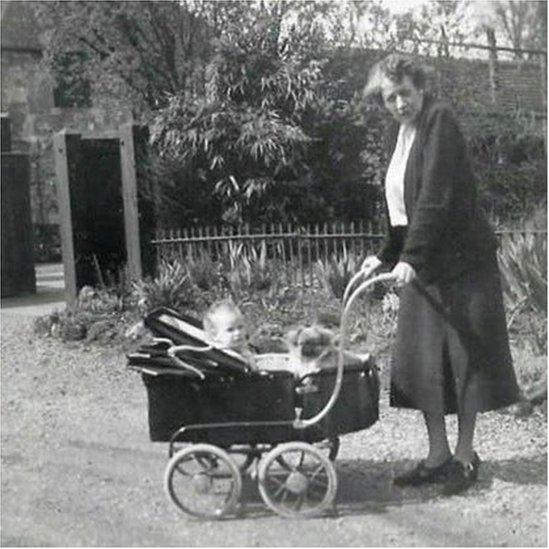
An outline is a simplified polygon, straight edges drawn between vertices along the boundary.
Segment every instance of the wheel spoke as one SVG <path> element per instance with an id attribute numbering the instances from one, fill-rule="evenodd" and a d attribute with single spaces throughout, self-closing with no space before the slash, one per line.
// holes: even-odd
<path id="1" fill-rule="evenodd" d="M 286 462 L 282 456 L 276 457 L 276 461 L 285 469 L 291 472 L 296 472 L 297 468 L 294 466 Z"/>
<path id="2" fill-rule="evenodd" d="M 216 469 L 218 466 L 218 461 L 214 458 L 209 457 L 211 456 L 198 455 L 194 456 L 196 462 L 203 468 L 204 472 L 210 471 Z"/>
<path id="3" fill-rule="evenodd" d="M 307 492 L 304 493 L 299 495 L 299 496 L 294 507 L 295 511 L 299 511 L 301 508 L 305 499 L 306 493 Z"/>
<path id="4" fill-rule="evenodd" d="M 284 483 L 281 483 L 273 494 L 274 499 L 275 498 L 279 496 L 281 492 L 286 490 L 286 487 Z"/>
<path id="5" fill-rule="evenodd" d="M 190 477 L 191 475 L 183 469 L 180 463 L 177 463 L 174 469 L 178 472 L 183 476 Z"/>
<path id="6" fill-rule="evenodd" d="M 312 482 L 319 473 L 324 469 L 324 465 L 321 463 L 315 471 L 314 471 L 309 480 Z"/>
<path id="7" fill-rule="evenodd" d="M 285 486 L 285 481 L 281 480 L 274 476 L 270 476 L 269 479 L 269 480 L 273 482 L 278 486 Z"/>
<path id="8" fill-rule="evenodd" d="M 298 466 L 298 468 L 302 466 L 305 458 L 305 452 L 303 451 L 301 451 L 301 454 Z"/>
<path id="9" fill-rule="evenodd" d="M 317 478 L 311 478 L 313 479 L 309 479 L 309 486 L 314 486 L 322 488 L 328 488 L 328 484 L 327 482 L 323 482 L 321 479 Z"/>

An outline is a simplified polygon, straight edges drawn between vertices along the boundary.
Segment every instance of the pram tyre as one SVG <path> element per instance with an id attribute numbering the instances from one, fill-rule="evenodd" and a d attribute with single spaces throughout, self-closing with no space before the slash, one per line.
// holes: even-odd
<path id="1" fill-rule="evenodd" d="M 242 487 L 242 477 L 238 467 L 228 453 L 219 447 L 202 442 L 183 449 L 174 454 L 169 461 L 165 471 L 164 482 L 165 491 L 170 500 L 180 509 L 191 516 L 208 519 L 218 519 L 228 514 L 235 509 L 240 498 Z M 219 492 L 213 483 L 221 484 L 226 484 L 224 491 Z M 178 479 L 186 481 L 186 486 L 178 486 Z"/>
<path id="2" fill-rule="evenodd" d="M 327 510 L 332 508 L 337 490 L 337 476 L 334 466 L 324 452 L 308 443 L 302 442 L 291 442 L 279 445 L 268 453 L 260 462 L 258 476 L 260 493 L 266 505 L 276 513 L 282 516 L 290 518 L 300 518 L 318 515 Z"/>

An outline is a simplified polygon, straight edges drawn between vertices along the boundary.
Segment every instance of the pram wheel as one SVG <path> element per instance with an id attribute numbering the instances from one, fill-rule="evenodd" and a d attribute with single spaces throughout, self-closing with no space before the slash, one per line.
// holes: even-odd
<path id="1" fill-rule="evenodd" d="M 204 443 L 195 445 L 181 450 L 172 456 L 167 466 L 164 481 L 166 492 L 175 505 L 188 514 L 201 518 L 220 518 L 234 509 L 240 497 L 242 486 L 242 479 L 239 469 L 227 452 L 213 445 Z"/>
<path id="2" fill-rule="evenodd" d="M 307 443 L 301 442 L 291 442 L 281 444 L 269 452 L 260 463 L 259 470 L 259 491 L 266 505 L 279 515 L 292 518 L 312 516 L 319 514 L 332 506 L 337 490 L 337 477 L 334 466 L 321 450 Z"/>
<path id="3" fill-rule="evenodd" d="M 340 446 L 340 442 L 339 437 L 332 437 L 321 441 L 313 443 L 314 447 L 321 451 L 329 460 L 333 462 L 337 457 L 339 450 Z M 276 458 L 280 465 L 285 466 L 284 457 L 281 455 Z M 240 467 L 241 471 L 244 470 Z"/>

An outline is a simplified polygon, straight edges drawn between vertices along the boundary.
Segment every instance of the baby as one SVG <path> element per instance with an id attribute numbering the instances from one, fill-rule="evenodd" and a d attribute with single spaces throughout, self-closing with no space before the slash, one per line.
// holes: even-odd
<path id="1" fill-rule="evenodd" d="M 257 369 L 255 358 L 249 347 L 248 340 L 248 332 L 245 320 L 241 312 L 234 302 L 230 298 L 213 303 L 205 314 L 203 321 L 205 331 L 209 340 L 212 345 L 223 350 L 234 353 L 245 360 L 253 369 Z"/>

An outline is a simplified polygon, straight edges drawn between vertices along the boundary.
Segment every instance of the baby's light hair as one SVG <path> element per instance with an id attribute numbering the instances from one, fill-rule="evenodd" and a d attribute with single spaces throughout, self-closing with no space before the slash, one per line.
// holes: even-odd
<path id="1" fill-rule="evenodd" d="M 216 331 L 215 316 L 222 310 L 241 314 L 241 311 L 231 298 L 224 298 L 213 303 L 204 314 L 203 323 L 205 331 L 210 335 L 215 335 Z"/>

